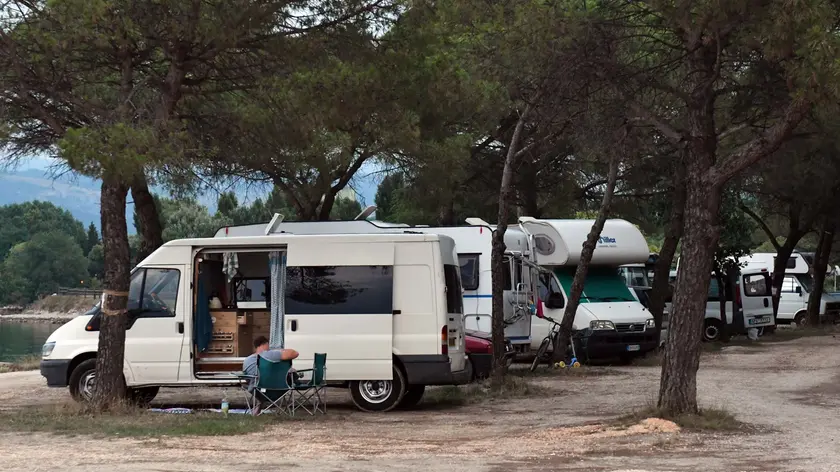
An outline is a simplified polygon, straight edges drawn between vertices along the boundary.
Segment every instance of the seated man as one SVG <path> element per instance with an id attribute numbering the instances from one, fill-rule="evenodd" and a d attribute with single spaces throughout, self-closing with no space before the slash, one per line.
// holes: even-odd
<path id="1" fill-rule="evenodd" d="M 243 374 L 256 377 L 258 374 L 257 363 L 257 359 L 260 355 L 264 358 L 271 361 L 292 360 L 298 357 L 299 353 L 292 349 L 269 349 L 269 340 L 264 336 L 258 336 L 254 341 L 255 352 L 244 360 L 243 365 Z M 249 386 L 249 392 L 254 386 L 256 382 L 254 379 Z M 290 369 L 290 373 L 294 374 L 294 369 Z"/>

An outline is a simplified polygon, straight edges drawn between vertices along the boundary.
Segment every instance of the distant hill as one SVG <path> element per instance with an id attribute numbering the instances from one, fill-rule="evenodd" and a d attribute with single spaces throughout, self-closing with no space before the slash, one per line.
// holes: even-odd
<path id="1" fill-rule="evenodd" d="M 92 222 L 98 227 L 100 226 L 99 203 L 100 182 L 96 179 L 69 173 L 56 179 L 44 168 L 29 168 L 13 172 L 0 172 L 0 205 L 4 205 L 35 200 L 50 202 L 69 211 L 86 226 Z M 364 205 L 373 203 L 379 180 L 363 171 L 362 176 L 354 179 L 354 187 L 359 201 Z M 247 202 L 261 196 L 264 192 L 243 186 L 242 189 L 235 189 L 240 201 Z M 212 213 L 215 209 L 217 197 L 216 192 L 208 192 L 199 198 L 200 202 L 208 207 Z M 133 208 L 130 204 L 127 210 L 128 231 L 131 235 L 135 232 L 133 224 Z M 153 189 L 154 193 L 167 194 L 161 189 Z"/>

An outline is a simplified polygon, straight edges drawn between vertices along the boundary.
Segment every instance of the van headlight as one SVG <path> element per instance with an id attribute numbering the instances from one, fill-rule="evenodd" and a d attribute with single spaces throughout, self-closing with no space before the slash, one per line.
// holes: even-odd
<path id="1" fill-rule="evenodd" d="M 43 345 L 42 350 L 42 357 L 46 358 L 50 356 L 54 349 L 56 344 L 55 342 L 48 342 Z"/>
<path id="2" fill-rule="evenodd" d="M 615 330 L 615 326 L 614 326 L 613 322 L 606 320 L 594 320 L 590 322 L 590 328 L 593 330 Z"/>
<path id="3" fill-rule="evenodd" d="M 645 326 L 647 327 L 645 328 L 655 328 L 655 320 L 651 318 L 651 319 L 646 320 Z"/>

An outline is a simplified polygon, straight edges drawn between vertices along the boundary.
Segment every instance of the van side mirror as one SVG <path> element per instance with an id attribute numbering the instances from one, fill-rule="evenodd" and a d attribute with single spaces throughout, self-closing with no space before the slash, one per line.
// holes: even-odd
<path id="1" fill-rule="evenodd" d="M 546 308 L 553 309 L 559 309 L 564 307 L 564 303 L 565 301 L 563 295 L 555 292 L 550 294 L 548 298 L 544 303 L 545 303 Z"/>
<path id="2" fill-rule="evenodd" d="M 802 287 L 800 286 L 796 286 L 794 290 L 800 297 L 803 295 L 802 291 Z"/>

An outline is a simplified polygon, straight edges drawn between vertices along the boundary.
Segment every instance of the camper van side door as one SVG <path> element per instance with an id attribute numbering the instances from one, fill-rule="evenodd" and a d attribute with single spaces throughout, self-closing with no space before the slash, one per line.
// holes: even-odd
<path id="1" fill-rule="evenodd" d="M 184 313 L 188 306 L 184 299 L 186 291 L 182 286 L 188 280 L 184 266 L 171 266 L 167 267 L 145 267 L 138 270 L 132 275 L 129 293 L 129 319 L 126 333 L 125 360 L 130 369 L 132 379 L 127 379 L 128 385 L 159 384 L 176 383 L 178 379 L 182 348 L 186 330 Z"/>

